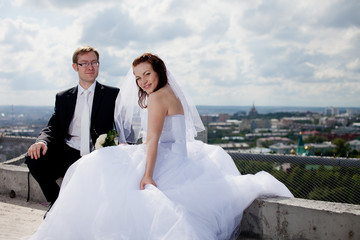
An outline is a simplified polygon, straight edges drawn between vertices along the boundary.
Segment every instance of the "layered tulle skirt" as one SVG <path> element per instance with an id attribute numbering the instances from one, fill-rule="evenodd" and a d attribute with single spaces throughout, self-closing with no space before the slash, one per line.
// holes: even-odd
<path id="1" fill-rule="evenodd" d="M 70 167 L 63 180 L 59 197 L 36 233 L 31 239 L 129 239 L 133 240 L 156 239 L 228 239 L 241 220 L 243 211 L 248 207 L 255 198 L 262 196 L 278 196 L 293 197 L 285 186 L 269 174 L 265 172 L 260 172 L 254 175 L 240 175 L 230 156 L 220 147 L 205 144 L 199 141 L 187 143 L 187 153 L 176 153 L 167 147 L 159 146 L 154 176 L 157 187 L 148 184 L 144 190 L 140 190 L 140 181 L 143 177 L 146 161 L 146 145 L 121 145 L 114 147 L 108 147 L 97 150 L 83 157 Z"/>

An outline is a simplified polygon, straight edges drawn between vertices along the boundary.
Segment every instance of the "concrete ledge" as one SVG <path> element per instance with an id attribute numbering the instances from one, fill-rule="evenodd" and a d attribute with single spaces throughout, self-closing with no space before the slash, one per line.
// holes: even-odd
<path id="1" fill-rule="evenodd" d="M 39 185 L 29 172 L 28 168 L 24 166 L 11 165 L 11 164 L 0 163 L 0 194 L 9 195 L 12 191 L 18 196 L 26 199 L 28 196 L 28 191 L 30 187 L 29 201 L 37 202 L 46 202 L 45 197 L 42 192 Z"/>
<path id="2" fill-rule="evenodd" d="M 302 199 L 272 198 L 256 199 L 244 213 L 241 225 L 241 235 L 261 239 L 325 239 L 329 240 L 333 239 L 350 240 L 360 239 L 360 205 L 356 205 L 340 203 L 318 201 Z"/>

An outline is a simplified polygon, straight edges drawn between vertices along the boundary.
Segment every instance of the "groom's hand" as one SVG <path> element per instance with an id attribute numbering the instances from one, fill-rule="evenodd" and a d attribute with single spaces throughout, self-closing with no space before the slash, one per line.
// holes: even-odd
<path id="1" fill-rule="evenodd" d="M 45 155 L 47 151 L 48 147 L 47 146 L 44 142 L 36 142 L 30 146 L 28 150 L 28 154 L 31 158 L 32 159 L 36 159 L 40 158 L 42 152 L 42 155 Z"/>

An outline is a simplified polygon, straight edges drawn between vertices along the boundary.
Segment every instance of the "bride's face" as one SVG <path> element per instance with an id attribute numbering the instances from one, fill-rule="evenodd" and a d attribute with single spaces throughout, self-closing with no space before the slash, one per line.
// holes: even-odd
<path id="1" fill-rule="evenodd" d="M 133 70 L 138 86 L 144 91 L 148 94 L 151 94 L 157 88 L 159 81 L 159 79 L 158 75 L 153 69 L 151 64 L 147 62 L 143 62 L 134 67 Z"/>

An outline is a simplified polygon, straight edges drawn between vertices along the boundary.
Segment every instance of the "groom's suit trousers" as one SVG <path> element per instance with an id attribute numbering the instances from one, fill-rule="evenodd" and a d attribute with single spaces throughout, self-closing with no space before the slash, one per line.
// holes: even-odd
<path id="1" fill-rule="evenodd" d="M 67 170 L 70 166 L 72 164 L 80 158 L 80 151 L 77 150 L 70 147 L 65 143 L 61 146 L 57 146 L 57 148 L 49 148 L 46 154 L 37 159 L 31 159 L 27 154 L 26 160 L 29 170 L 32 175 L 39 184 L 48 202 L 55 202 L 58 196 L 60 188 L 56 181 L 59 178 L 64 176 Z"/>

